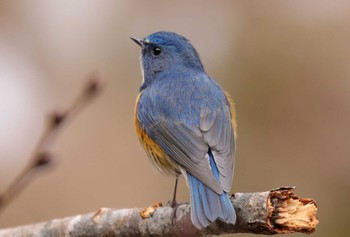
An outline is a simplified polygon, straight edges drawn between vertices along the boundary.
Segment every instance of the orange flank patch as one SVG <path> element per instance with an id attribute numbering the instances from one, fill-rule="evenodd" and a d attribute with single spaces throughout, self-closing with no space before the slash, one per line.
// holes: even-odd
<path id="1" fill-rule="evenodd" d="M 137 98 L 135 107 L 134 116 L 134 121 L 136 129 L 136 132 L 140 142 L 146 152 L 147 155 L 155 166 L 159 170 L 166 173 L 174 174 L 179 171 L 178 166 L 161 148 L 147 133 L 140 125 L 137 115 L 138 101 L 142 94 L 142 91 Z"/>
<path id="2" fill-rule="evenodd" d="M 234 129 L 234 134 L 236 138 L 237 136 L 237 124 L 236 117 L 235 104 L 231 96 L 228 92 L 224 92 L 225 95 L 229 102 L 230 106 L 232 120 L 232 124 Z"/>

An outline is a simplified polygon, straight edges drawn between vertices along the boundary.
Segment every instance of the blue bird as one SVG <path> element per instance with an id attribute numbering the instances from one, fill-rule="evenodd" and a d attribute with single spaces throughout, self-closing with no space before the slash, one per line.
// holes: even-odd
<path id="1" fill-rule="evenodd" d="M 196 49 L 192 45 L 185 37 L 175 33 L 160 31 L 152 34 L 143 39 L 130 38 L 141 47 L 141 68 L 143 76 L 143 80 L 135 108 L 135 125 L 139 140 L 153 164 L 162 172 L 173 174 L 177 177 L 181 172 L 186 179 L 190 190 L 191 210 L 191 222 L 198 228 L 204 228 L 217 219 L 234 225 L 236 221 L 236 213 L 228 195 L 232 185 L 234 169 L 236 126 L 234 105 L 229 95 L 225 93 L 214 79 L 207 75 Z"/>

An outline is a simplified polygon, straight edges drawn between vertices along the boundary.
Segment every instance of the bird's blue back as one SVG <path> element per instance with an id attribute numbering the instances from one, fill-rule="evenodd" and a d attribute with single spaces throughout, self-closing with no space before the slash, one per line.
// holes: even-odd
<path id="1" fill-rule="evenodd" d="M 189 69 L 183 70 L 177 70 L 175 67 L 172 71 L 162 73 L 157 80 L 157 82 L 144 89 L 140 98 L 138 108 L 140 112 L 144 112 L 151 113 L 155 120 L 167 119 L 176 122 L 180 122 L 190 127 L 199 127 L 200 123 L 200 111 L 204 109 L 216 110 L 227 106 L 224 94 L 216 82 L 209 77 L 204 73 Z M 146 131 L 150 133 L 153 132 L 146 125 L 145 127 Z"/>

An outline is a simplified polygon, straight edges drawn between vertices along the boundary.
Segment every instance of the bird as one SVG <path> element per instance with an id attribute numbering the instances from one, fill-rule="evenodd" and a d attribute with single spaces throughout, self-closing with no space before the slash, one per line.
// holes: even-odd
<path id="1" fill-rule="evenodd" d="M 163 173 L 175 175 L 177 184 L 177 178 L 181 173 L 185 178 L 190 191 L 191 221 L 196 228 L 202 229 L 218 219 L 229 224 L 236 224 L 236 212 L 229 198 L 229 194 L 233 181 L 236 144 L 236 115 L 233 101 L 229 94 L 225 92 L 215 80 L 207 74 L 197 51 L 188 39 L 177 33 L 165 31 L 158 31 L 142 39 L 130 37 L 134 42 L 140 46 L 140 60 L 142 76 L 142 81 L 136 101 L 134 116 L 136 131 L 139 140 L 147 155 L 156 168 Z"/>

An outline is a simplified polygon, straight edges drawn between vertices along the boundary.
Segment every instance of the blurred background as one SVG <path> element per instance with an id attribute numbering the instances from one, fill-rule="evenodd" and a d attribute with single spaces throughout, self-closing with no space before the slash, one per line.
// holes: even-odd
<path id="1" fill-rule="evenodd" d="M 313 236 L 349 236 L 348 221 L 350 190 L 350 10 L 350 1 L 302 1 L 168 1 L 93 1 L 47 0 L 11 1 L 0 2 L 0 192 L 4 190 L 26 164 L 43 129 L 44 117 L 50 110 L 66 108 L 78 94 L 89 73 L 97 70 L 105 81 L 105 88 L 100 97 L 62 130 L 52 149 L 56 159 L 55 166 L 38 174 L 30 183 L 0 214 L 0 228 L 26 224 L 95 211 L 101 207 L 127 208 L 147 206 L 156 201 L 168 202 L 172 196 L 174 179 L 160 174 L 151 166 L 136 137 L 133 121 L 134 104 L 141 80 L 139 65 L 139 47 L 128 38 L 132 36 L 141 38 L 159 30 L 175 31 L 189 38 L 199 52 L 207 71 L 235 98 L 238 117 L 238 141 L 233 192 L 251 192 L 264 191 L 285 185 L 295 185 L 297 195 L 316 199 L 318 205 L 320 222 Z M 189 201 L 189 196 L 185 181 L 181 178 L 178 201 Z"/>

